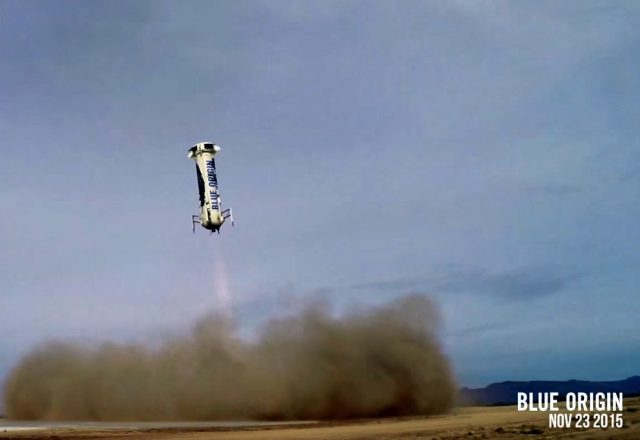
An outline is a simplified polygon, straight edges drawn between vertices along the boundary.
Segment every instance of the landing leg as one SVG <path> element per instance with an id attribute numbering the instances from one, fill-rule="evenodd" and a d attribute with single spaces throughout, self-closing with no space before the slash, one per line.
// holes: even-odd
<path id="1" fill-rule="evenodd" d="M 192 231 L 195 235 L 195 224 L 197 223 L 201 223 L 198 215 L 192 215 Z"/>
<path id="2" fill-rule="evenodd" d="M 232 210 L 233 209 L 229 208 L 223 211 L 222 212 L 223 218 L 225 219 L 229 218 L 231 221 L 232 226 L 234 226 L 234 221 L 233 217 Z"/>

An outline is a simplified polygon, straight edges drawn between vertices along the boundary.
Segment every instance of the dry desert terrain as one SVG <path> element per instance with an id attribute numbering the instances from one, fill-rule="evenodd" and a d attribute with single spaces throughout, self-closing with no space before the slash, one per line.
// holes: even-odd
<path id="1" fill-rule="evenodd" d="M 0 438 L 11 438 L 25 440 L 39 438 L 48 438 L 54 440 L 71 439 L 75 440 L 86 439 L 153 440 L 165 439 L 188 440 L 289 440 L 299 439 L 310 440 L 350 440 L 373 439 L 395 440 L 404 439 L 509 439 L 536 438 L 563 439 L 640 439 L 640 397 L 626 399 L 623 415 L 624 427 L 620 429 L 549 429 L 548 424 L 548 413 L 518 412 L 514 406 L 486 407 L 468 407 L 456 408 L 449 414 L 440 416 L 378 419 L 332 422 L 312 422 L 300 424 L 254 424 L 250 423 L 142 424 L 52 424 L 40 423 L 34 424 L 10 422 L 0 422 Z"/>

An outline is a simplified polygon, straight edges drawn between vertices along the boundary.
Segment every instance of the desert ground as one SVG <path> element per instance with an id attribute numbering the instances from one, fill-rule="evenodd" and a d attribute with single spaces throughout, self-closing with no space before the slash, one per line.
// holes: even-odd
<path id="1" fill-rule="evenodd" d="M 455 408 L 450 414 L 439 416 L 357 420 L 353 421 L 258 424 L 249 422 L 243 423 L 199 423 L 157 424 L 151 423 L 129 424 L 92 423 L 64 424 L 28 423 L 20 424 L 16 422 L 0 421 L 0 438 L 11 438 L 25 440 L 38 438 L 61 439 L 121 439 L 144 440 L 167 439 L 190 440 L 250 440 L 303 439 L 307 440 L 414 439 L 515 439 L 536 437 L 558 439 L 640 439 L 640 397 L 626 399 L 623 415 L 624 427 L 620 429 L 549 429 L 548 424 L 548 413 L 518 412 L 515 406 L 481 407 L 469 407 Z"/>

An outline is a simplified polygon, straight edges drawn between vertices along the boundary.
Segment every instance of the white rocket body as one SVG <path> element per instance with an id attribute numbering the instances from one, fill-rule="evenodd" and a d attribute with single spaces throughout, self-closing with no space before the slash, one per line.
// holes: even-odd
<path id="1" fill-rule="evenodd" d="M 198 183 L 200 202 L 200 212 L 199 216 L 194 216 L 193 222 L 199 222 L 201 226 L 212 231 L 218 231 L 226 219 L 230 217 L 233 223 L 232 213 L 230 209 L 222 210 L 221 198 L 219 193 L 215 162 L 214 156 L 221 150 L 219 146 L 211 142 L 201 142 L 189 149 L 188 157 L 193 158 L 196 163 L 196 168 Z M 198 217 L 199 220 L 194 219 Z"/>

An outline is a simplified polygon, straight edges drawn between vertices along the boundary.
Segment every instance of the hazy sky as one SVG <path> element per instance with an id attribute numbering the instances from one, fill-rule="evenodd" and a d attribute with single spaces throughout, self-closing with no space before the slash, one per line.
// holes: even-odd
<path id="1" fill-rule="evenodd" d="M 462 384 L 475 386 L 506 379 L 614 379 L 640 373 L 640 146 L 638 123 L 640 119 L 640 3 L 633 1 L 401 1 L 322 1 L 0 1 L 0 369 L 1 376 L 34 344 L 50 338 L 138 340 L 182 328 L 207 311 L 230 308 L 247 329 L 302 298 L 324 298 L 337 305 L 378 303 L 408 292 L 430 292 L 443 310 L 443 340 Z M 217 162 L 223 203 L 234 208 L 236 225 L 211 238 L 203 228 L 192 234 L 190 216 L 199 210 L 195 172 L 185 150 L 201 140 L 212 140 L 223 146 Z"/>

